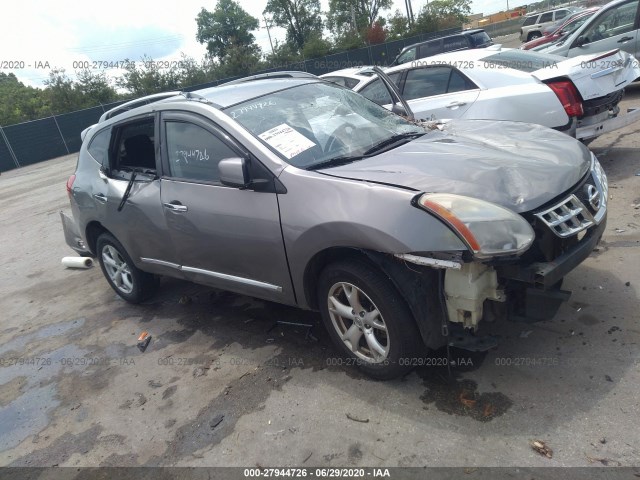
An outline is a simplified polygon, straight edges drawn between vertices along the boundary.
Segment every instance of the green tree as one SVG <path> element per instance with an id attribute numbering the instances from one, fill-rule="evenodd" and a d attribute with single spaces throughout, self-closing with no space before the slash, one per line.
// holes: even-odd
<path id="1" fill-rule="evenodd" d="M 252 74 L 260 70 L 264 67 L 262 60 L 262 54 L 260 49 L 256 44 L 250 45 L 233 45 L 228 48 L 227 53 L 221 61 L 219 66 L 216 71 L 219 79 L 234 77 L 244 76 Z"/>
<path id="2" fill-rule="evenodd" d="M 207 44 L 207 50 L 211 56 L 216 57 L 221 60 L 225 58 L 232 47 L 239 48 L 254 45 L 255 37 L 250 32 L 258 28 L 258 20 L 250 15 L 235 0 L 219 0 L 214 10 L 210 12 L 203 7 L 196 18 L 197 28 L 196 38 L 200 44 Z"/>
<path id="3" fill-rule="evenodd" d="M 434 31 L 458 26 L 468 21 L 468 16 L 471 12 L 471 0 L 433 0 L 421 9 L 413 27 L 413 33 L 418 33 Z"/>
<path id="4" fill-rule="evenodd" d="M 320 32 L 316 32 L 309 37 L 306 42 L 303 48 L 302 53 L 305 59 L 311 59 L 321 57 L 327 55 L 331 52 L 331 44 L 328 40 L 324 39 Z"/>
<path id="5" fill-rule="evenodd" d="M 118 97 L 116 90 L 112 87 L 109 79 L 104 71 L 97 73 L 87 69 L 76 72 L 77 80 L 74 84 L 74 90 L 79 93 L 82 98 L 81 102 L 85 108 L 99 104 L 109 103 L 116 100 Z"/>
<path id="6" fill-rule="evenodd" d="M 270 15 L 275 25 L 286 28 L 287 32 L 287 42 L 298 51 L 302 50 L 305 44 L 311 35 L 318 33 L 322 31 L 322 20 L 320 14 L 320 0 L 268 0 L 264 13 Z"/>
<path id="7" fill-rule="evenodd" d="M 144 56 L 140 62 L 125 61 L 125 72 L 120 78 L 116 80 L 116 85 L 129 91 L 133 96 L 137 97 L 165 91 L 174 90 L 179 88 L 181 83 L 181 76 L 178 68 L 166 69 L 162 69 L 160 65 L 148 56 Z"/>
<path id="8" fill-rule="evenodd" d="M 180 62 L 178 66 L 177 76 L 179 77 L 179 83 L 182 88 L 205 83 L 218 79 L 218 75 L 219 63 L 214 59 L 210 57 L 204 57 L 200 63 L 182 52 Z"/>
<path id="9" fill-rule="evenodd" d="M 64 113 L 84 108 L 82 94 L 77 88 L 74 82 L 66 73 L 64 69 L 59 69 L 55 68 L 50 71 L 48 80 L 43 81 L 46 87 L 45 94 L 48 99 L 48 103 L 53 113 Z"/>
<path id="10" fill-rule="evenodd" d="M 24 85 L 13 73 L 6 74 L 0 71 L 0 125 L 5 126 L 45 117 L 50 115 L 50 110 L 47 98 L 43 90 Z"/>
<path id="11" fill-rule="evenodd" d="M 287 42 L 280 44 L 276 41 L 272 52 L 265 55 L 265 64 L 266 68 L 276 68 L 286 70 L 293 64 L 297 63 L 301 60 L 300 56 L 294 48 Z"/>
<path id="12" fill-rule="evenodd" d="M 329 10 L 327 16 L 327 23 L 330 30 L 335 34 L 341 33 L 344 29 L 345 25 L 350 24 L 354 30 L 360 31 L 366 28 L 371 27 L 378 18 L 381 11 L 389 9 L 393 5 L 393 0 L 329 0 Z M 355 17 L 355 25 L 353 25 L 353 18 Z"/>
<path id="13" fill-rule="evenodd" d="M 404 37 L 409 35 L 410 33 L 408 18 L 397 9 L 392 16 L 387 19 L 387 36 L 388 40 L 392 40 L 404 38 Z"/>

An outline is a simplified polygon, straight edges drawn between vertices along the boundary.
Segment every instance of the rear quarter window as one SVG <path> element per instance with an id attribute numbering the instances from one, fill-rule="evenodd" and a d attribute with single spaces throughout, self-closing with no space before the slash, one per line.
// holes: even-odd
<path id="1" fill-rule="evenodd" d="M 111 135 L 110 134 L 110 129 L 105 129 L 94 136 L 91 141 L 89 145 L 88 150 L 89 154 L 99 163 L 104 166 L 108 166 L 108 152 Z"/>

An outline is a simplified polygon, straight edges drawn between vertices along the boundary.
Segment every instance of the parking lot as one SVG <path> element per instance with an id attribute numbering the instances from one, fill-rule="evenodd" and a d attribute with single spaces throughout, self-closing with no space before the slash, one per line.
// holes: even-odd
<path id="1" fill-rule="evenodd" d="M 98 266 L 87 270 L 64 269 L 59 259 L 73 253 L 64 242 L 58 211 L 69 209 L 64 183 L 75 167 L 75 154 L 5 173 L 0 178 L 2 237 L 0 289 L 0 466 L 503 466 L 640 466 L 640 124 L 598 138 L 589 146 L 599 158 L 609 178 L 610 205 L 607 229 L 600 247 L 566 279 L 563 287 L 574 293 L 553 320 L 534 324 L 497 322 L 487 327 L 502 338 L 499 348 L 482 355 L 453 350 L 451 372 L 438 361 L 446 352 L 432 352 L 433 365 L 421 366 L 400 381 L 373 382 L 344 363 L 332 346 L 317 314 L 165 278 L 157 295 L 143 306 L 128 305 L 109 288 Z M 640 83 L 629 86 L 622 108 L 640 104 Z M 542 440 L 554 451 L 551 459 L 530 448 L 533 440 Z M 144 354 L 135 345 L 142 330 L 153 336 Z"/>

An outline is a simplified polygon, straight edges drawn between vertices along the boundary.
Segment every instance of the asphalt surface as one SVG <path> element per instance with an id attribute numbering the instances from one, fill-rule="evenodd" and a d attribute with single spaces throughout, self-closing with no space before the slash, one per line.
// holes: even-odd
<path id="1" fill-rule="evenodd" d="M 74 253 L 64 243 L 58 212 L 69 208 L 64 183 L 75 168 L 75 156 L 64 157 L 0 175 L 0 223 L 2 227 L 0 303 L 0 466 L 123 466 L 144 465 L 189 466 L 640 466 L 640 312 L 640 123 L 598 139 L 590 146 L 601 160 L 610 180 L 609 222 L 600 248 L 565 279 L 564 287 L 574 292 L 553 321 L 530 324 L 498 322 L 487 327 L 501 336 L 500 347 L 486 354 L 451 353 L 457 363 L 449 373 L 441 364 L 443 352 L 434 353 L 430 361 L 401 380 L 374 382 L 341 362 L 315 314 L 170 279 L 163 280 L 159 294 L 143 306 L 127 305 L 109 288 L 98 266 L 88 270 L 63 269 L 60 258 Z M 623 106 L 640 105 L 640 84 L 631 85 Z M 143 330 L 154 337 L 144 354 L 137 349 L 136 339 Z M 554 451 L 550 459 L 530 447 L 533 440 L 541 440 Z M 278 320 L 316 325 L 312 328 L 278 324 Z"/>

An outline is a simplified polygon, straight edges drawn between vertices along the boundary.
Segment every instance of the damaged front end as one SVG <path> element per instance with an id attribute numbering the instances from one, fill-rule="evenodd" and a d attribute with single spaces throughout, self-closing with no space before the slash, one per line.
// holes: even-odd
<path id="1" fill-rule="evenodd" d="M 426 194 L 418 198 L 418 204 L 448 224 L 468 246 L 469 251 L 453 259 L 424 255 L 396 254 L 397 258 L 421 267 L 438 268 L 441 272 L 440 301 L 444 303 L 442 334 L 449 337 L 448 344 L 476 351 L 485 350 L 497 344 L 491 339 L 476 336 L 481 321 L 493 321 L 504 318 L 520 322 L 534 322 L 552 318 L 571 292 L 560 290 L 563 278 L 589 256 L 600 240 L 606 225 L 608 187 L 606 176 L 596 158 L 592 155 L 590 170 L 573 188 L 534 210 L 520 214 L 486 210 L 484 202 L 469 203 L 463 207 L 455 204 L 455 196 L 435 196 Z"/>

